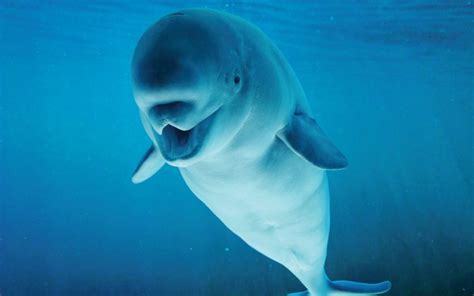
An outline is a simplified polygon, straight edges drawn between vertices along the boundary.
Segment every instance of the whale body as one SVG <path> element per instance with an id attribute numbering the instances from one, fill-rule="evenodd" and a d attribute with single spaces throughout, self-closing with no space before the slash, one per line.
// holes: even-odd
<path id="1" fill-rule="evenodd" d="M 164 16 L 144 33 L 136 47 L 132 63 L 133 92 L 144 128 L 153 143 L 131 178 L 134 183 L 140 183 L 151 177 L 165 164 L 177 167 L 191 190 L 227 227 L 253 248 L 284 266 L 296 276 L 308 290 L 290 295 L 342 295 L 358 293 L 368 295 L 384 293 L 391 288 L 390 281 L 369 284 L 346 281 L 331 281 L 326 275 L 324 267 L 329 233 L 329 192 L 326 170 L 347 167 L 347 160 L 325 134 L 313 117 L 303 89 L 292 69 L 282 54 L 266 35 L 253 25 L 236 16 L 208 9 L 188 9 Z"/>

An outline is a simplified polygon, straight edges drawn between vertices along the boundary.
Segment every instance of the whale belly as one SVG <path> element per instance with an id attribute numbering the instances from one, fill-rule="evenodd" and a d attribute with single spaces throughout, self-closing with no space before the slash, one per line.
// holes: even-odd
<path id="1" fill-rule="evenodd" d="M 270 258 L 282 264 L 295 273 L 303 269 L 315 269 L 323 268 L 326 252 L 326 248 L 329 230 L 329 195 L 326 174 L 302 160 L 292 153 L 280 142 L 276 142 L 264 157 L 246 164 L 241 161 L 227 169 L 202 168 L 198 170 L 182 170 L 182 175 L 190 188 L 227 227 L 253 248 Z"/>
<path id="2" fill-rule="evenodd" d="M 325 259 L 327 242 L 329 231 L 329 207 L 328 203 L 326 186 L 323 185 L 305 200 L 302 204 L 297 207 L 270 213 L 266 211 L 253 210 L 244 203 L 239 203 L 236 207 L 240 213 L 211 208 L 222 221 L 228 227 L 248 244 L 256 250 L 287 267 L 295 273 L 300 270 L 317 269 L 323 267 Z"/>

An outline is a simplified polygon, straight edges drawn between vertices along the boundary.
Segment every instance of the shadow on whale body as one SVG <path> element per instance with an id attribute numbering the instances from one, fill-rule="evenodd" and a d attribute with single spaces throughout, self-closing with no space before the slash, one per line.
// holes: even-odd
<path id="1" fill-rule="evenodd" d="M 154 175 L 165 163 L 178 167 L 186 183 L 192 191 L 228 228 L 259 252 L 280 263 L 293 273 L 308 290 L 290 295 L 347 295 L 356 293 L 368 295 L 384 293 L 391 288 L 390 282 L 369 284 L 346 281 L 332 281 L 327 278 L 324 267 L 329 231 L 329 191 L 326 170 L 347 167 L 347 159 L 330 140 L 313 118 L 304 92 L 294 72 L 276 46 L 255 26 L 235 16 L 207 9 L 191 9 L 177 12 L 164 17 L 145 32 L 138 43 L 133 57 L 132 72 L 134 95 L 145 130 L 152 141 L 152 145 L 137 168 L 132 178 L 133 183 L 140 183 Z"/>

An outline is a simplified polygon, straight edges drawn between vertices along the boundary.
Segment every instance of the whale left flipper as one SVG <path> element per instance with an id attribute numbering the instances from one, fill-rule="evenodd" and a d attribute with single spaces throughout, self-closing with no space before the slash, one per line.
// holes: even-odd
<path id="1" fill-rule="evenodd" d="M 152 145 L 145 154 L 143 158 L 137 167 L 132 177 L 132 182 L 136 184 L 143 182 L 148 179 L 152 176 L 164 165 L 165 161 L 159 150 L 153 145 Z"/>
<path id="2" fill-rule="evenodd" d="M 316 166 L 325 169 L 341 169 L 346 167 L 348 163 L 346 158 L 329 139 L 322 130 L 313 118 L 304 113 L 295 112 L 293 115 L 289 123 L 278 133 L 278 137 L 299 156 Z"/>

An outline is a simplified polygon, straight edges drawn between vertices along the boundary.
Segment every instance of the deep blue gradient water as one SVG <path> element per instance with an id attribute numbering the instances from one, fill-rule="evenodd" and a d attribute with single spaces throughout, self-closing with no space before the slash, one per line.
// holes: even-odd
<path id="1" fill-rule="evenodd" d="M 294 1 L 121 1 L 33 1 L 1 0 L 0 5 L 0 295 L 281 295 L 303 289 L 300 283 L 284 268 L 254 251 L 228 230 L 213 215 L 187 188 L 176 169 L 167 166 L 149 181 L 141 185 L 132 185 L 129 177 L 150 143 L 141 126 L 131 90 L 130 67 L 131 57 L 138 38 L 149 25 L 165 14 L 187 7 L 208 7 L 224 10 L 244 17 L 263 29 L 285 54 L 301 81 L 320 124 L 349 159 L 350 165 L 347 170 L 330 173 L 332 222 L 326 270 L 331 278 L 364 281 L 392 280 L 393 288 L 389 295 L 472 295 L 474 291 L 474 232 L 473 177 L 474 4 L 470 1 Z"/>

